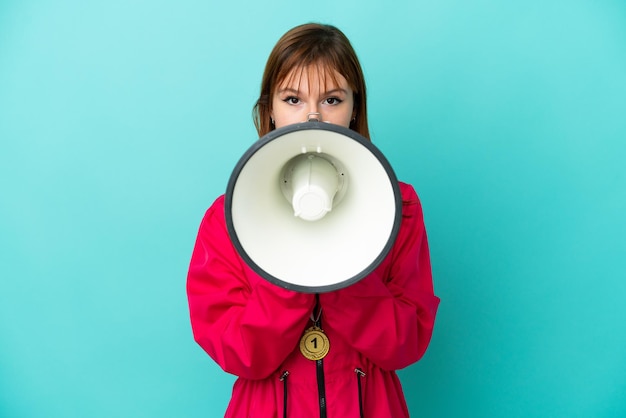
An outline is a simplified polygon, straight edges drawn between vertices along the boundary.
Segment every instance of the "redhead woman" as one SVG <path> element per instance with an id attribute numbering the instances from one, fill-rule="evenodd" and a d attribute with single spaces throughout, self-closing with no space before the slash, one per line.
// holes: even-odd
<path id="1" fill-rule="evenodd" d="M 220 196 L 207 211 L 201 223 L 188 272 L 187 289 L 192 327 L 195 340 L 225 371 L 238 377 L 225 416 L 240 418 L 306 417 L 337 418 L 357 417 L 398 418 L 409 416 L 404 393 L 395 371 L 417 362 L 424 354 L 431 340 L 439 299 L 434 293 L 428 246 L 421 205 L 414 188 L 408 184 L 399 182 L 402 199 L 402 219 L 397 238 L 390 252 L 373 272 L 358 282 L 342 289 L 314 295 L 281 288 L 258 276 L 242 259 L 229 239 L 224 210 L 224 196 Z M 365 82 L 359 61 L 349 41 L 341 31 L 330 25 L 306 24 L 293 28 L 281 37 L 269 56 L 262 81 L 260 96 L 254 108 L 254 122 L 260 136 L 287 125 L 314 119 L 350 128 L 369 140 Z M 300 347 L 303 335 L 312 329 L 320 330 L 319 337 L 332 342 L 322 358 L 312 358 Z"/>

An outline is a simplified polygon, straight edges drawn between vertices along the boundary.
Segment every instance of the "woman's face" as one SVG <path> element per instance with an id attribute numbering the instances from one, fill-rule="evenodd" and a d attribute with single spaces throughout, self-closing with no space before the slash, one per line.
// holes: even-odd
<path id="1" fill-rule="evenodd" d="M 316 65 L 302 69 L 295 68 L 274 91 L 271 106 L 271 114 L 275 127 L 278 128 L 292 124 L 307 121 L 309 113 L 320 113 L 313 117 L 321 121 L 343 126 L 349 127 L 351 120 L 355 117 L 353 92 L 345 78 L 335 71 L 333 76 L 321 74 Z"/>

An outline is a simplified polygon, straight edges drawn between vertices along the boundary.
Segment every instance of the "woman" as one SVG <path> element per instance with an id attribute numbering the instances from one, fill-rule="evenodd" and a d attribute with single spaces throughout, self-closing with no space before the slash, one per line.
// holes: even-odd
<path id="1" fill-rule="evenodd" d="M 261 278 L 244 263 L 229 240 L 224 213 L 224 196 L 220 196 L 208 210 L 201 224 L 190 265 L 187 286 L 192 327 L 195 339 L 225 371 L 238 376 L 225 417 L 260 417 L 408 417 L 408 411 L 402 389 L 395 371 L 414 363 L 422 357 L 430 341 L 439 299 L 434 295 L 428 247 L 420 201 L 411 185 L 400 183 L 403 202 L 402 221 L 398 237 L 390 253 L 373 273 L 347 288 L 318 295 L 295 292 L 278 287 Z M 369 139 L 364 77 L 356 55 L 344 33 L 329 25 L 307 24 L 293 28 L 280 39 L 270 54 L 263 77 L 260 96 L 254 108 L 254 121 L 260 136 L 280 127 L 312 118 L 350 128 Z M 323 358 L 310 357 L 300 346 L 301 338 L 312 329 L 320 329 L 320 337 L 330 340 L 330 348 Z"/>

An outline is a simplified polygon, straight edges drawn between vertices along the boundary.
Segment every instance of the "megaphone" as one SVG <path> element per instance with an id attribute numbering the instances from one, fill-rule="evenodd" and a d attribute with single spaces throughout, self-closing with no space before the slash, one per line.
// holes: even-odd
<path id="1" fill-rule="evenodd" d="M 337 125 L 322 122 L 308 121 L 275 129 L 255 142 L 240 158 L 229 179 L 225 196 L 225 212 L 227 228 L 233 245 L 244 261 L 259 275 L 270 282 L 287 289 L 308 293 L 322 293 L 340 289 L 355 283 L 369 274 L 379 265 L 391 249 L 399 231 L 402 213 L 402 200 L 398 182 L 392 167 L 379 149 L 368 140 L 353 130 Z"/>

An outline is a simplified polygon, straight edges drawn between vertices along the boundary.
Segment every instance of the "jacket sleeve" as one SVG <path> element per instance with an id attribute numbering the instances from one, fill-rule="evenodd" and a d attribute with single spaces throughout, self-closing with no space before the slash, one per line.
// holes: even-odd
<path id="1" fill-rule="evenodd" d="M 429 251 L 421 206 L 417 195 L 412 187 L 406 184 L 400 184 L 403 191 L 403 202 L 402 221 L 399 233 L 391 252 L 381 266 L 365 278 L 347 288 L 321 295 L 320 299 L 324 313 L 324 326 L 331 328 L 349 344 L 376 365 L 385 370 L 395 370 L 403 368 L 419 360 L 424 354 L 431 339 L 439 298 L 434 295 Z"/>
<path id="2" fill-rule="evenodd" d="M 249 379 L 262 379 L 276 371 L 296 345 L 313 309 L 314 296 L 290 291 L 271 284 L 254 273 L 242 260 L 236 252 L 229 238 L 225 223 L 223 195 L 208 210 L 201 223 L 190 263 L 187 280 L 187 292 L 192 330 L 196 341 L 226 372 Z"/>

